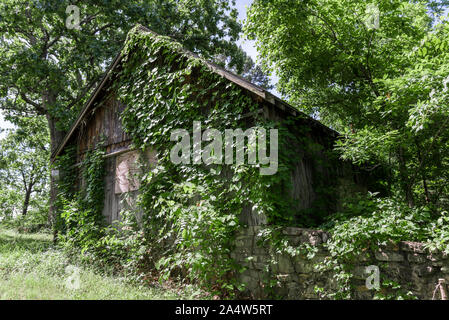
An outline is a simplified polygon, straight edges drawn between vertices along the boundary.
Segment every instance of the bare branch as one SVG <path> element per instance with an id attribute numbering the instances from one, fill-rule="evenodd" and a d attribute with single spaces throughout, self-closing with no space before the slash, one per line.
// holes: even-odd
<path id="1" fill-rule="evenodd" d="M 35 102 L 30 99 L 22 92 L 20 92 L 20 97 L 27 103 L 35 108 L 39 115 L 40 114 L 44 115 L 46 114 L 46 110 L 39 104 Z"/>

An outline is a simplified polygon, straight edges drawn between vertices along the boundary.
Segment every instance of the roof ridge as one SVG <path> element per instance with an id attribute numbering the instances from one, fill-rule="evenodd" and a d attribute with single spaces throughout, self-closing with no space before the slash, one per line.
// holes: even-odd
<path id="1" fill-rule="evenodd" d="M 208 66 L 212 71 L 245 89 L 257 95 L 282 110 L 286 110 L 295 116 L 298 115 L 302 115 L 308 118 L 311 122 L 325 130 L 334 136 L 338 136 L 339 133 L 323 124 L 317 120 L 298 110 L 283 100 L 264 89 L 214 63 L 213 63 L 182 47 L 182 52 L 200 60 Z M 74 132 L 79 125 L 97 96 L 102 89 L 114 69 L 122 59 L 122 49 L 114 59 L 104 74 L 101 80 L 92 93 L 90 97 L 86 102 L 75 120 L 61 142 L 56 149 L 51 155 L 51 162 L 53 162 L 63 149 Z M 135 29 L 149 33 L 150 33 L 157 37 L 163 37 L 163 36 L 142 25 L 138 24 L 131 30 Z M 169 37 L 165 36 L 175 43 L 179 43 L 179 42 Z M 124 43 L 124 46 L 127 42 L 127 39 Z"/>

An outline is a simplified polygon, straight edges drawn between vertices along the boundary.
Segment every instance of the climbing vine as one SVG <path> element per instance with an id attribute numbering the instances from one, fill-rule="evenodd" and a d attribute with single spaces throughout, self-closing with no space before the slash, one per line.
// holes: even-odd
<path id="1" fill-rule="evenodd" d="M 234 275 L 242 269 L 231 257 L 235 232 L 240 226 L 239 215 L 244 206 L 251 206 L 252 210 L 262 212 L 276 212 L 276 204 L 268 198 L 269 191 L 282 182 L 260 177 L 257 166 L 174 164 L 170 161 L 170 132 L 177 128 L 188 129 L 192 135 L 192 121 L 199 121 L 207 127 L 221 130 L 251 126 L 271 126 L 258 117 L 251 121 L 241 116 L 257 110 L 258 105 L 238 87 L 213 72 L 199 59 L 183 53 L 179 45 L 163 37 L 155 37 L 148 33 L 131 32 L 123 52 L 124 62 L 117 91 L 122 102 L 128 106 L 121 116 L 125 129 L 133 139 L 135 148 L 144 151 L 150 148 L 157 151 L 158 167 L 142 174 L 139 203 L 144 213 L 143 221 L 146 238 L 151 248 L 155 266 L 164 277 L 180 274 L 189 279 L 205 285 L 212 284 L 212 289 L 221 292 L 232 293 L 243 288 Z"/>
<path id="2" fill-rule="evenodd" d="M 425 207 L 410 208 L 394 198 L 377 198 L 375 194 L 354 196 L 352 200 L 346 203 L 341 213 L 330 218 L 328 222 L 322 225 L 322 228 L 329 231 L 331 235 L 325 246 L 329 253 L 325 260 L 316 266 L 319 271 L 323 272 L 330 271 L 334 281 L 333 289 L 326 292 L 322 289 L 318 289 L 322 297 L 337 299 L 349 299 L 354 297 L 354 267 L 371 263 L 380 264 L 373 257 L 374 253 L 383 247 L 396 244 L 401 241 L 411 241 L 426 242 L 428 248 L 436 249 L 434 240 L 441 237 L 435 226 L 434 218 L 430 209 Z M 375 299 L 413 299 L 414 297 L 411 292 L 407 292 L 397 283 L 388 278 L 383 271 L 385 266 L 379 265 L 381 272 L 380 286 L 373 295 Z M 439 250 L 445 251 L 449 250 L 448 241 L 438 246 Z"/>
<path id="3" fill-rule="evenodd" d="M 57 202 L 59 208 L 58 221 L 57 226 L 60 232 L 60 241 L 79 247 L 83 252 L 96 247 L 104 234 L 104 217 L 102 213 L 104 201 L 104 177 L 105 173 L 104 162 L 104 150 L 100 142 L 96 149 L 87 151 L 82 162 L 78 165 L 74 163 L 76 157 L 74 148 L 68 149 L 65 155 L 59 158 L 56 165 L 63 173 L 59 180 L 58 186 L 59 194 Z M 76 177 L 78 177 L 78 170 L 80 170 L 82 178 L 78 187 L 78 191 L 75 190 L 76 184 Z"/>
<path id="4" fill-rule="evenodd" d="M 336 200 L 336 191 L 332 183 L 314 185 L 318 197 L 313 206 L 318 212 L 298 211 L 290 194 L 292 186 L 291 173 L 300 157 L 290 146 L 298 144 L 306 154 L 323 153 L 319 145 L 308 138 L 306 126 L 298 128 L 295 118 L 284 119 L 282 124 L 264 119 L 258 112 L 259 104 L 243 89 L 214 72 L 199 58 L 183 51 L 181 46 L 168 38 L 134 30 L 130 32 L 122 54 L 122 59 L 111 91 L 126 107 L 121 116 L 124 129 L 133 140 L 133 147 L 144 155 L 149 151 L 156 152 L 157 164 L 149 169 L 142 166 L 137 204 L 143 215 L 141 222 L 134 221 L 132 212 L 124 212 L 121 228 L 105 227 L 102 223 L 104 161 L 101 147 L 87 154 L 83 163 L 84 190 L 71 197 L 63 197 L 61 217 L 66 228 L 65 238 L 85 248 L 92 248 L 103 257 L 107 257 L 123 268 L 132 268 L 136 270 L 157 270 L 162 279 L 176 276 L 198 283 L 216 292 L 231 296 L 244 289 L 236 275 L 245 269 L 232 258 L 235 234 L 242 225 L 240 216 L 245 209 L 267 216 L 268 227 L 262 232 L 261 246 L 268 246 L 273 260 L 277 255 L 286 253 L 294 257 L 299 255 L 313 257 L 315 248 L 308 246 L 295 247 L 288 243 L 280 230 L 285 225 L 315 226 L 326 217 L 328 205 Z M 223 132 L 227 129 L 257 127 L 279 129 L 279 164 L 277 174 L 270 176 L 260 175 L 258 165 L 171 163 L 170 154 L 172 146 L 171 133 L 177 129 L 185 129 L 193 136 L 193 124 L 196 120 L 206 128 L 213 128 Z M 402 239 L 405 231 L 412 238 L 412 229 L 395 229 L 394 224 L 426 219 L 421 212 L 396 211 L 393 204 L 373 202 L 352 216 L 348 211 L 342 221 L 335 217 L 322 227 L 332 230 L 333 237 L 326 245 L 331 255 L 320 267 L 323 272 L 334 271 L 338 290 L 330 295 L 335 298 L 346 298 L 350 292 L 351 266 L 356 258 L 365 252 L 366 247 L 375 247 L 390 239 Z M 267 267 L 266 289 L 272 287 L 276 281 L 276 272 Z M 72 175 L 68 174 L 61 184 L 62 193 L 70 193 Z M 328 153 L 323 156 L 331 163 L 336 154 Z M 327 181 L 320 173 L 318 169 L 316 181 Z M 388 211 L 392 214 L 388 224 Z M 323 162 L 318 167 L 329 165 Z"/>
<path id="5" fill-rule="evenodd" d="M 167 38 L 140 31 L 136 28 L 129 33 L 111 93 L 127 106 L 121 115 L 124 129 L 133 140 L 133 147 L 144 155 L 148 151 L 156 151 L 157 165 L 149 169 L 142 166 L 138 202 L 143 215 L 141 224 L 129 221 L 130 214 L 122 213 L 123 220 L 119 231 L 113 227 L 104 228 L 100 220 L 104 189 L 100 186 L 104 172 L 101 147 L 87 154 L 83 163 L 83 192 L 72 197 L 64 196 L 61 216 L 65 226 L 65 239 L 95 252 L 121 266 L 131 266 L 136 269 L 158 269 L 162 278 L 177 276 L 199 283 L 217 292 L 231 296 L 244 288 L 236 275 L 245 269 L 231 258 L 236 231 L 241 227 L 240 215 L 243 209 L 266 216 L 268 225 L 277 226 L 308 223 L 309 211 L 299 214 L 291 195 L 292 186 L 291 173 L 298 160 L 299 154 L 290 148 L 293 143 L 306 153 L 319 152 L 319 144 L 313 142 L 306 133 L 311 129 L 306 126 L 297 127 L 297 118 L 284 119 L 282 124 L 265 119 L 257 111 L 261 106 L 243 89 L 212 71 L 201 59 L 183 51 L 181 45 Z M 170 161 L 171 133 L 177 129 L 185 129 L 193 136 L 193 121 L 198 121 L 206 128 L 213 128 L 223 132 L 227 129 L 258 127 L 279 129 L 279 161 L 277 174 L 269 176 L 260 175 L 260 165 L 214 164 L 174 164 Z M 62 194 L 70 194 L 69 187 L 73 186 L 73 173 L 67 172 L 67 176 L 61 184 Z M 277 232 L 267 233 L 264 242 L 283 243 Z M 69 151 L 60 159 L 61 163 L 73 157 Z M 326 200 L 327 190 L 321 198 Z"/>

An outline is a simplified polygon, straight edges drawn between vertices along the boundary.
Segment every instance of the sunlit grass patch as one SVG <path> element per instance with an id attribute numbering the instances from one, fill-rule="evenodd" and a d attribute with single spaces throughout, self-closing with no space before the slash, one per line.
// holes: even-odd
<path id="1" fill-rule="evenodd" d="M 67 256 L 60 250 L 54 247 L 52 243 L 52 236 L 44 233 L 32 234 L 21 234 L 14 230 L 0 228 L 0 299 L 125 299 L 195 299 L 198 295 L 198 291 L 193 287 L 185 287 L 181 288 L 155 283 L 151 286 L 147 285 L 138 285 L 131 283 L 122 277 L 91 270 L 84 266 L 72 265 Z M 74 276 L 78 277 L 77 281 L 78 285 L 76 288 L 70 285 L 69 278 Z M 76 270 L 76 276 L 72 270 Z"/>

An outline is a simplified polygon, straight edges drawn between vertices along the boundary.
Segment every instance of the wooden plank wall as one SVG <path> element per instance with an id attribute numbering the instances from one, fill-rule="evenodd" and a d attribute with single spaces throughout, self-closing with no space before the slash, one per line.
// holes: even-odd
<path id="1" fill-rule="evenodd" d="M 304 151 L 302 146 L 291 145 L 291 148 L 300 155 L 298 162 L 291 174 L 293 189 L 290 195 L 298 204 L 297 210 L 310 209 L 317 197 L 315 187 L 317 178 L 314 173 L 319 172 L 322 180 L 330 182 L 342 178 L 356 182 L 351 166 L 341 161 L 330 163 L 323 152 L 332 148 L 333 140 L 330 134 L 318 126 L 314 126 L 306 120 L 297 125 L 310 126 L 311 130 L 305 134 L 315 142 L 323 146 L 323 150 L 309 154 Z M 78 162 L 81 161 L 86 151 L 95 147 L 102 135 L 106 138 L 106 154 L 128 149 L 131 143 L 130 137 L 124 132 L 120 117 L 121 112 L 125 109 L 124 105 L 117 101 L 113 96 L 106 99 L 91 111 L 78 131 L 76 142 L 78 149 Z M 105 196 L 105 203 L 103 213 L 109 223 L 120 219 L 119 214 L 124 205 L 134 205 L 123 201 L 123 194 L 115 193 L 117 156 L 111 156 L 106 159 Z M 287 117 L 287 113 L 263 101 L 258 101 L 270 120 L 278 120 Z M 242 218 L 250 225 L 257 225 L 264 222 L 265 217 L 254 216 L 250 207 L 242 209 Z M 320 164 L 322 162 L 332 166 L 332 170 Z M 131 194 L 131 198 L 135 198 L 137 191 Z"/>
<path id="2" fill-rule="evenodd" d="M 106 168 L 105 185 L 105 198 L 104 203 L 103 214 L 106 218 L 108 224 L 110 224 L 115 220 L 119 220 L 119 213 L 121 209 L 121 203 L 120 194 L 116 194 L 114 191 L 115 185 L 115 169 L 116 157 L 111 157 L 106 159 L 105 164 Z"/>
<path id="3" fill-rule="evenodd" d="M 77 141 L 79 161 L 82 159 L 86 151 L 95 147 L 103 135 L 105 138 L 106 154 L 125 149 L 131 144 L 131 138 L 124 132 L 120 117 L 121 112 L 125 109 L 125 106 L 113 97 L 110 97 L 93 109 L 78 131 Z"/>
<path id="4" fill-rule="evenodd" d="M 131 143 L 130 137 L 124 132 L 120 117 L 121 113 L 126 107 L 113 97 L 104 100 L 90 112 L 78 130 L 76 135 L 77 155 L 77 162 L 80 163 L 84 158 L 86 151 L 94 149 L 103 135 L 105 139 L 106 154 L 111 154 L 115 152 L 128 149 Z M 103 211 L 107 223 L 111 224 L 114 221 L 120 220 L 120 212 L 126 202 L 122 201 L 124 197 L 123 194 L 114 192 L 116 181 L 116 156 L 110 156 L 105 159 L 106 172 L 105 179 L 105 199 Z"/>

